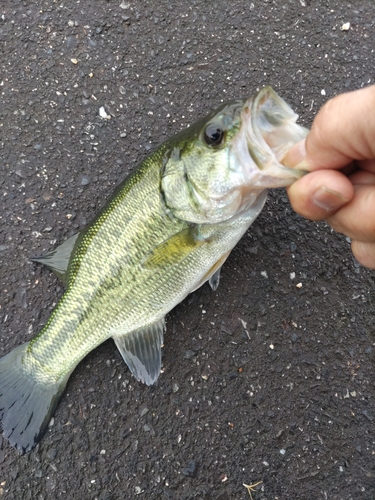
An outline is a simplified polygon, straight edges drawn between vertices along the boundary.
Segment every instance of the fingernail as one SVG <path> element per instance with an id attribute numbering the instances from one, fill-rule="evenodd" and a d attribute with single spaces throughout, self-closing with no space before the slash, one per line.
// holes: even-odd
<path id="1" fill-rule="evenodd" d="M 343 197 L 340 193 L 330 190 L 323 186 L 316 191 L 312 197 L 312 202 L 317 206 L 329 212 L 330 212 L 339 208 L 343 205 L 349 201 Z"/>
<path id="2" fill-rule="evenodd" d="M 288 167 L 293 168 L 298 168 L 299 170 L 299 165 L 305 161 L 306 155 L 305 139 L 302 140 L 291 147 L 291 148 L 288 152 L 283 160 L 283 164 Z"/>

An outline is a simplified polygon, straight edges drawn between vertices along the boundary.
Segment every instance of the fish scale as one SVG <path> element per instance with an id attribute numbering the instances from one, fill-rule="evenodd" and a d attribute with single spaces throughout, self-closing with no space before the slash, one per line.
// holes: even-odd
<path id="1" fill-rule="evenodd" d="M 0 413 L 4 437 L 21 452 L 30 451 L 42 437 L 72 371 L 88 353 L 111 336 L 129 368 L 138 380 L 150 385 L 156 381 L 160 373 L 166 313 L 207 280 L 214 290 L 218 286 L 220 269 L 230 252 L 260 212 L 265 202 L 267 188 L 289 185 L 303 174 L 284 167 L 280 162 L 285 150 L 306 135 L 306 130 L 296 124 L 297 117 L 285 102 L 269 88 L 265 88 L 252 98 L 225 103 L 208 116 L 166 142 L 143 162 L 119 187 L 100 213 L 87 228 L 44 256 L 34 259 L 52 269 L 66 283 L 66 290 L 45 326 L 35 338 L 0 359 Z"/>

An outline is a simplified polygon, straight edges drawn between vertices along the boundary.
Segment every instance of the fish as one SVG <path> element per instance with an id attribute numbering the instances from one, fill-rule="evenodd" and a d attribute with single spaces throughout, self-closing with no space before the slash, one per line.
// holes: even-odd
<path id="1" fill-rule="evenodd" d="M 282 160 L 292 145 L 306 137 L 308 130 L 297 123 L 298 114 L 270 87 L 264 87 L 252 97 L 225 102 L 206 116 L 166 141 L 147 157 L 119 186 L 99 213 L 88 226 L 53 250 L 32 260 L 45 265 L 59 276 L 65 285 L 64 293 L 45 325 L 35 337 L 14 349 L 0 359 L 0 416 L 3 437 L 22 454 L 33 449 L 44 435 L 72 372 L 87 354 L 109 338 L 113 339 L 126 364 L 136 379 L 148 385 L 155 384 L 161 371 L 161 351 L 164 341 L 166 315 L 187 296 L 206 282 L 216 291 L 219 284 L 220 270 L 232 250 L 262 210 L 268 189 L 289 186 L 305 173 L 285 167 Z"/>

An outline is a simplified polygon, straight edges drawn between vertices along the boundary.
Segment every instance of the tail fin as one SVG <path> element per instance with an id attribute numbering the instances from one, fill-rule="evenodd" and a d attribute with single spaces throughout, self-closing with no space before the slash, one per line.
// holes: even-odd
<path id="1" fill-rule="evenodd" d="M 22 453 L 29 451 L 36 446 L 45 433 L 56 406 L 66 385 L 67 376 L 65 380 L 47 385 L 37 381 L 25 368 L 23 364 L 23 357 L 26 351 L 28 342 L 16 348 L 0 360 L 0 417 L 2 424 L 3 436 L 17 449 Z"/>

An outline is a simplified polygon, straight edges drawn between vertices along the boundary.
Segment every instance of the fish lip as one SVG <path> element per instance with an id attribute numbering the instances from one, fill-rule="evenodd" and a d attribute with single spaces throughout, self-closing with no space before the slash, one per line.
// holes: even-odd
<path id="1" fill-rule="evenodd" d="M 249 181 L 252 185 L 267 188 L 288 186 L 301 177 L 307 172 L 286 167 L 281 163 L 288 150 L 307 135 L 308 130 L 296 123 L 298 116 L 284 100 L 270 87 L 264 87 L 256 94 L 245 101 L 241 113 L 241 125 L 239 133 L 239 137 L 247 147 L 240 152 L 241 161 L 245 163 L 246 175 L 250 176 Z"/>

